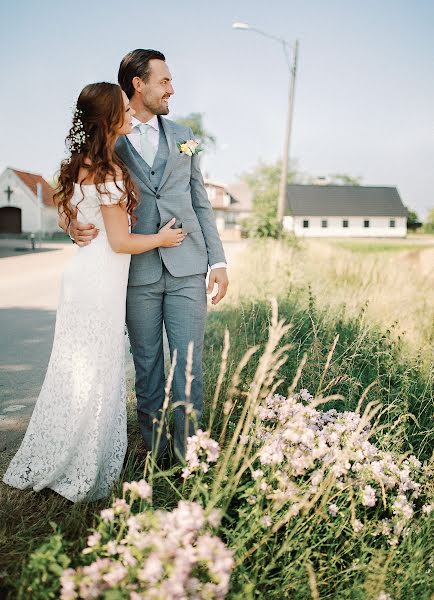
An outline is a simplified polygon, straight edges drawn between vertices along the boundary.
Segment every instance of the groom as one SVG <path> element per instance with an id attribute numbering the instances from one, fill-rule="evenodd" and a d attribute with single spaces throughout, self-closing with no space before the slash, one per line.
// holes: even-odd
<path id="1" fill-rule="evenodd" d="M 132 133 L 119 138 L 115 150 L 128 168 L 139 192 L 140 200 L 136 213 L 138 219 L 133 232 L 145 234 L 155 233 L 172 218 L 176 218 L 175 225 L 188 234 L 180 247 L 157 249 L 131 257 L 127 298 L 127 325 L 135 367 L 138 422 L 146 447 L 160 457 L 167 446 L 167 430 L 164 426 L 158 449 L 155 447 L 165 392 L 163 341 L 163 322 L 166 329 L 171 357 L 176 349 L 177 358 L 173 381 L 174 425 L 174 451 L 181 460 L 185 457 L 185 434 L 194 434 L 194 419 L 185 415 L 187 354 L 189 342 L 193 342 L 191 373 L 193 377 L 189 399 L 199 424 L 203 413 L 203 390 L 202 357 L 207 306 L 206 296 L 217 284 L 218 290 L 211 303 L 216 304 L 225 296 L 228 285 L 225 257 L 201 174 L 198 155 L 190 156 L 180 151 L 177 144 L 194 139 L 193 130 L 161 117 L 169 113 L 169 99 L 173 94 L 172 79 L 163 54 L 154 50 L 137 49 L 127 54 L 120 64 L 118 80 L 135 111 Z M 71 235 L 79 245 L 87 244 L 97 233 L 93 226 L 81 225 L 74 220 L 71 229 Z M 205 280 L 209 265 L 211 270 L 207 290 Z"/>

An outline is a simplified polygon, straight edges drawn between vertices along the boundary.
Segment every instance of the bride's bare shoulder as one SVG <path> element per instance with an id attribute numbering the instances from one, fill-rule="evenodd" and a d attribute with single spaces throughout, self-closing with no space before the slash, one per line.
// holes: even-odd
<path id="1" fill-rule="evenodd" d="M 86 166 L 82 166 L 79 170 L 78 177 L 78 183 L 85 185 L 91 185 L 95 183 L 95 174 L 91 172 Z M 115 175 L 111 174 L 107 174 L 104 181 L 107 182 L 118 181 L 123 179 L 123 174 L 121 169 L 117 165 L 113 165 Z"/>

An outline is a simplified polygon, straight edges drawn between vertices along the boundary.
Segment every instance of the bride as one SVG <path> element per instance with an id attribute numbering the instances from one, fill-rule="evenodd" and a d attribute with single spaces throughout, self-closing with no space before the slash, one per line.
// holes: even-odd
<path id="1" fill-rule="evenodd" d="M 67 141 L 71 155 L 61 165 L 56 198 L 65 230 L 76 212 L 79 223 L 94 223 L 100 232 L 90 245 L 79 247 L 63 273 L 52 351 L 46 375 L 25 436 L 2 479 L 5 483 L 18 489 L 31 488 L 36 491 L 50 488 L 73 502 L 81 500 L 94 500 L 108 495 L 121 470 L 127 446 L 125 381 L 124 376 L 124 334 L 125 308 L 130 256 L 161 247 L 180 246 L 186 235 L 179 229 L 172 229 L 174 218 L 156 234 L 144 235 L 130 233 L 137 200 L 134 185 L 125 166 L 117 156 L 114 147 L 118 136 L 130 133 L 133 111 L 126 96 L 119 86 L 105 82 L 87 85 L 80 94 Z"/>

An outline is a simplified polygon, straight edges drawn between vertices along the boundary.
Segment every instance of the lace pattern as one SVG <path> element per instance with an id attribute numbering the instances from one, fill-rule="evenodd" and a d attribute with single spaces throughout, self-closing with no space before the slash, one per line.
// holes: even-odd
<path id="1" fill-rule="evenodd" d="M 104 230 L 98 236 L 90 245 L 78 249 L 66 267 L 62 280 L 52 352 L 43 384 L 22 444 L 13 458 L 3 479 L 5 483 L 20 489 L 32 487 L 36 492 L 47 486 L 73 502 L 81 500 L 94 500 L 108 495 L 121 470 L 127 446 L 124 354 L 125 350 L 124 337 L 125 307 L 130 255 L 113 253 Z M 86 197 L 82 204 L 82 209 L 86 217 Z M 93 203 L 94 195 L 91 191 L 89 201 Z"/>

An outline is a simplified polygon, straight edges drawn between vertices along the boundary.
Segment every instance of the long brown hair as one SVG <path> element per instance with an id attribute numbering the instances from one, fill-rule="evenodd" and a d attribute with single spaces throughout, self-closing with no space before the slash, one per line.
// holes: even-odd
<path id="1" fill-rule="evenodd" d="M 135 222 L 134 210 L 137 205 L 137 192 L 126 167 L 117 155 L 114 149 L 118 129 L 123 125 L 125 108 L 121 88 L 116 84 L 101 82 L 87 85 L 83 89 L 78 98 L 71 128 L 66 139 L 66 143 L 69 148 L 70 156 L 62 161 L 54 199 L 58 207 L 59 213 L 65 213 L 70 223 L 73 209 L 69 203 L 74 191 L 74 183 L 82 184 L 84 180 L 77 182 L 80 170 L 83 167 L 87 172 L 87 176 L 91 175 L 99 193 L 107 194 L 104 183 L 108 177 L 117 180 L 116 167 L 121 170 L 124 190 L 116 182 L 116 186 L 123 194 L 119 200 L 126 200 L 126 209 Z"/>

